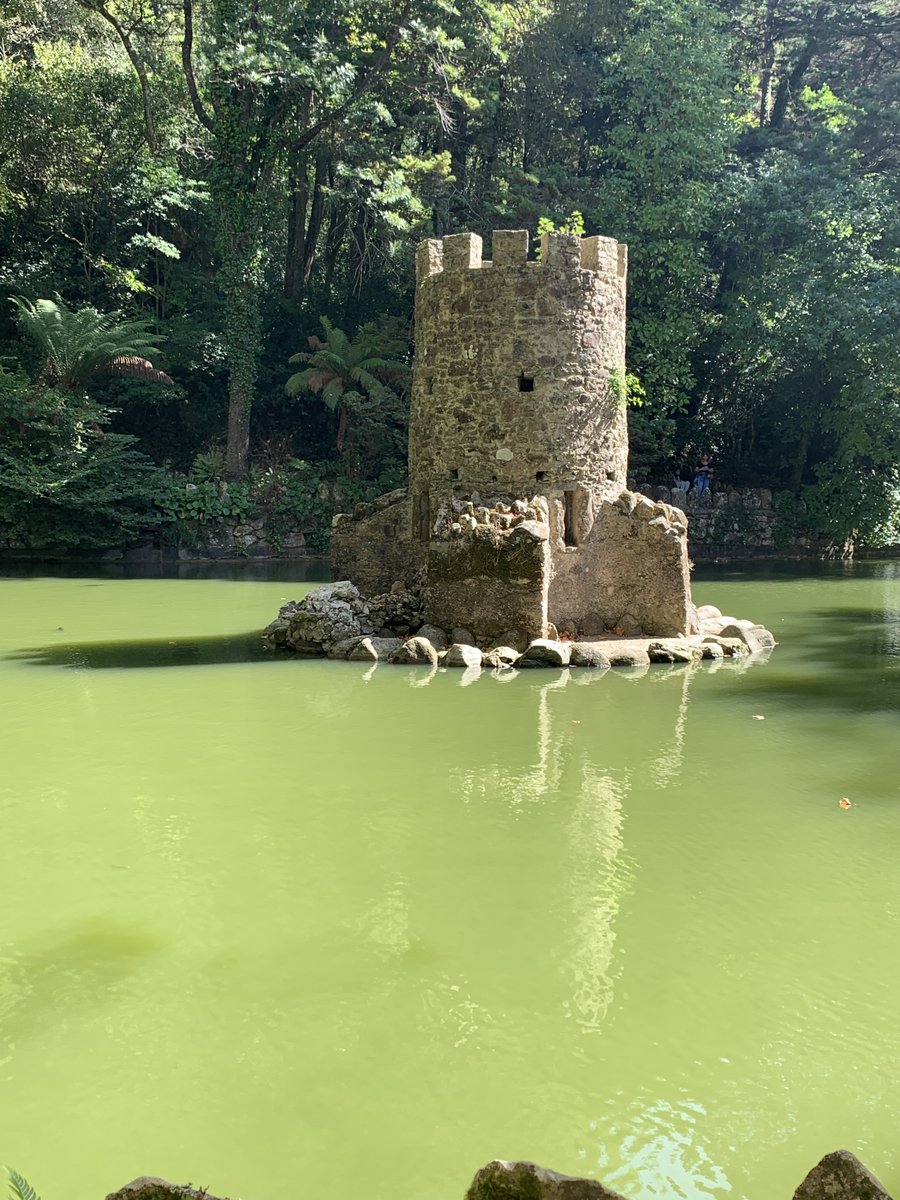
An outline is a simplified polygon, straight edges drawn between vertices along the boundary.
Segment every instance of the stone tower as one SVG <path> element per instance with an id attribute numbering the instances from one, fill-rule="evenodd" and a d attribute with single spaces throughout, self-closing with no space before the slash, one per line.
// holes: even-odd
<path id="1" fill-rule="evenodd" d="M 580 489 L 597 501 L 617 495 L 626 484 L 627 426 L 624 402 L 626 249 L 610 238 L 544 235 L 539 262 L 528 262 L 528 232 L 494 231 L 492 261 L 482 261 L 482 238 L 468 232 L 422 243 L 417 258 L 416 350 L 409 448 L 410 487 L 414 497 L 441 497 L 451 486 L 491 495 L 574 494 Z"/>
<path id="2" fill-rule="evenodd" d="M 627 419 L 624 393 L 626 248 L 612 239 L 552 233 L 542 239 L 540 262 L 528 261 L 528 231 L 494 231 L 491 261 L 482 260 L 482 239 L 469 232 L 424 242 L 417 254 L 416 343 L 409 449 L 409 488 L 334 519 L 332 558 L 334 578 L 350 578 L 367 594 L 386 591 L 394 581 L 423 576 L 426 621 L 443 628 L 466 627 L 482 642 L 547 635 L 553 625 L 572 636 L 595 636 L 615 630 L 633 636 L 686 634 L 693 626 L 684 513 L 626 491 Z"/>

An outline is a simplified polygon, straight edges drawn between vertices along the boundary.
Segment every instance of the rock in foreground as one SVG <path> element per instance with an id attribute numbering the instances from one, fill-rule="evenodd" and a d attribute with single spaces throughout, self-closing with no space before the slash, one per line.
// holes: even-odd
<path id="1" fill-rule="evenodd" d="M 825 1156 L 807 1175 L 794 1194 L 793 1200 L 891 1200 L 889 1194 L 880 1182 L 862 1163 L 855 1155 L 846 1150 L 838 1150 Z"/>
<path id="2" fill-rule="evenodd" d="M 621 1195 L 593 1179 L 566 1176 L 525 1161 L 511 1162 L 495 1160 L 477 1172 L 466 1195 L 466 1200 L 624 1200 Z"/>
<path id="3" fill-rule="evenodd" d="M 106 1200 L 219 1200 L 204 1189 L 195 1189 L 190 1186 L 176 1185 L 158 1177 L 143 1176 L 132 1181 L 117 1191 L 107 1196 Z"/>

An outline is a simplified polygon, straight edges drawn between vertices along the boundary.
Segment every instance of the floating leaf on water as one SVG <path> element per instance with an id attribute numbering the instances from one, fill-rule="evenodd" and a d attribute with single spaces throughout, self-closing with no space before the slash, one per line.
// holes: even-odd
<path id="1" fill-rule="evenodd" d="M 848 809 L 852 807 L 851 801 L 846 797 L 842 797 L 839 802 L 839 807 L 843 809 Z"/>

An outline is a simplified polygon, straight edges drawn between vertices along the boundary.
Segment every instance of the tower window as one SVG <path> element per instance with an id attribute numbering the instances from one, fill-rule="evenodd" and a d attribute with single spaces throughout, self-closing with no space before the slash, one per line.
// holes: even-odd
<path id="1" fill-rule="evenodd" d="M 575 547 L 579 544 L 576 531 L 575 512 L 575 502 L 576 494 L 574 490 L 565 490 L 564 495 L 564 542 L 566 546 Z"/>
<path id="2" fill-rule="evenodd" d="M 546 471 L 537 471 L 535 475 L 535 480 L 542 483 L 546 478 Z"/>
<path id="3" fill-rule="evenodd" d="M 459 468 L 451 468 L 449 472 L 449 476 L 451 480 L 459 480 Z"/>
<path id="4" fill-rule="evenodd" d="M 518 390 L 521 392 L 534 392 L 534 378 L 521 374 L 518 381 Z"/>

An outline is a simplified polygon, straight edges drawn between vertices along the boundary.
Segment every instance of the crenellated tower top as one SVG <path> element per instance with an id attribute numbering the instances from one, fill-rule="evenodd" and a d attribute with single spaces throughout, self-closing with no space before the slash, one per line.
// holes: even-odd
<path id="1" fill-rule="evenodd" d="M 576 235 L 551 232 L 542 235 L 540 260 L 529 262 L 529 236 L 527 230 L 495 230 L 492 235 L 492 260 L 483 260 L 483 241 L 479 235 L 469 232 L 423 241 L 417 248 L 417 284 L 438 273 L 492 268 L 499 270 L 525 266 L 538 269 L 545 267 L 575 272 L 584 270 L 603 273 L 624 280 L 627 274 L 627 246 L 611 238 L 596 236 L 580 238 Z"/>

